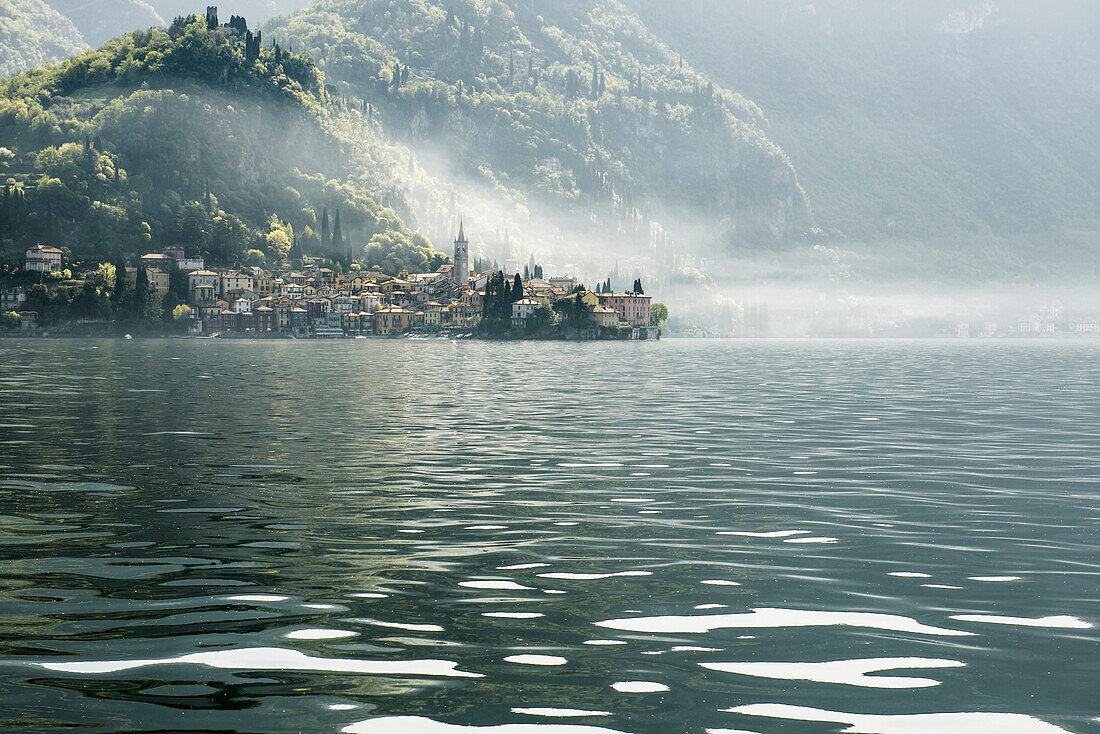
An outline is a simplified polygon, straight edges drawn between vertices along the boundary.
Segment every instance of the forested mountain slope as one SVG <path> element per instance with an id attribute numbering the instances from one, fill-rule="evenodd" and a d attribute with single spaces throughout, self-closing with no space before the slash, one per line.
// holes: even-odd
<path id="1" fill-rule="evenodd" d="M 360 113 L 328 98 L 322 75 L 308 58 L 261 44 L 238 18 L 223 26 L 194 16 L 174 22 L 168 29 L 131 33 L 55 67 L 30 71 L 0 83 L 0 183 L 0 241 L 14 258 L 23 247 L 42 241 L 103 258 L 179 244 L 222 265 L 239 261 L 248 249 L 258 249 L 274 260 L 288 256 L 296 240 L 305 253 L 323 254 L 347 265 L 355 258 L 390 271 L 437 267 L 444 259 L 406 226 L 397 210 L 408 210 L 384 175 L 394 164 Z M 333 239 L 334 252 L 317 253 L 320 214 L 326 210 L 341 215 L 342 237 Z"/>
<path id="2" fill-rule="evenodd" d="M 709 243 L 682 236 L 682 247 L 781 243 L 800 238 L 808 225 L 808 206 L 788 156 L 769 138 L 763 112 L 750 100 L 711 83 L 654 36 L 619 0 L 539 2 L 526 0 L 320 0 L 295 16 L 270 22 L 264 32 L 311 55 L 343 93 L 366 101 L 389 135 L 415 150 L 440 152 L 459 173 L 502 189 L 502 195 L 533 209 L 549 207 L 564 220 L 587 222 L 598 231 L 650 246 L 659 221 L 674 233 L 695 231 L 684 225 L 706 220 L 716 234 Z"/>
<path id="3" fill-rule="evenodd" d="M 142 30 L 165 25 L 172 17 L 164 18 L 149 4 L 143 0 L 46 0 L 50 6 L 69 19 L 77 26 L 88 44 L 97 47 L 114 37 L 133 30 Z M 201 12 L 205 9 L 195 6 L 188 13 Z"/>
<path id="4" fill-rule="evenodd" d="M 33 67 L 61 61 L 87 48 L 80 33 L 74 24 L 41 0 L 0 0 L 0 77 L 8 76 Z"/>

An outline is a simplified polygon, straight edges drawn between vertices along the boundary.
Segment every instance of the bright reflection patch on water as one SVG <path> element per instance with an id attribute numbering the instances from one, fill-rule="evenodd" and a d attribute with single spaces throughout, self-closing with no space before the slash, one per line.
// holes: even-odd
<path id="1" fill-rule="evenodd" d="M 661 683 L 650 681 L 621 681 L 610 684 L 614 690 L 625 693 L 651 693 L 664 692 L 670 690 L 668 686 Z"/>
<path id="2" fill-rule="evenodd" d="M 661 633 L 703 633 L 726 628 L 775 628 L 829 626 L 847 626 L 931 635 L 956 636 L 967 636 L 975 633 L 931 626 L 922 624 L 911 618 L 896 615 L 861 612 L 838 612 L 761 608 L 745 613 L 710 615 L 638 617 L 607 620 L 596 622 L 597 626 L 626 631 Z"/>
<path id="3" fill-rule="evenodd" d="M 1058 615 L 1035 618 L 1031 618 L 991 615 L 969 614 L 952 615 L 951 619 L 973 622 L 1031 627 L 1039 627 L 1057 629 L 1093 629 L 1093 624 L 1072 616 Z"/>
<path id="4" fill-rule="evenodd" d="M 159 665 L 192 664 L 224 669 L 244 670 L 344 672 L 383 675 L 436 676 L 470 678 L 481 678 L 481 674 L 456 670 L 457 663 L 444 660 L 379 661 L 313 657 L 299 651 L 281 648 L 243 648 L 239 649 L 192 653 L 170 658 L 136 660 L 86 661 L 62 663 L 48 662 L 35 663 L 40 667 L 53 671 L 82 674 L 101 674 Z"/>
<path id="5" fill-rule="evenodd" d="M 289 639 L 317 640 L 338 639 L 352 637 L 356 636 L 358 633 L 352 631 L 329 629 L 311 629 L 293 630 L 283 635 Z"/>
<path id="6" fill-rule="evenodd" d="M 494 590 L 525 590 L 533 588 L 531 587 L 522 585 L 513 581 L 501 580 L 476 580 L 472 581 L 464 581 L 459 583 L 459 586 L 475 589 Z"/>
<path id="7" fill-rule="evenodd" d="M 620 577 L 629 577 L 650 576 L 653 572 L 635 570 L 610 573 L 584 573 L 552 572 L 536 574 L 541 578 L 545 578 L 563 580 L 596 580 Z"/>
<path id="8" fill-rule="evenodd" d="M 838 723 L 850 725 L 845 731 L 857 734 L 1071 734 L 1066 730 L 1027 715 L 998 713 L 943 713 L 904 715 L 868 715 L 836 712 L 809 707 L 778 704 L 753 704 L 726 709 L 730 712 L 754 716 L 809 721 Z"/>
<path id="9" fill-rule="evenodd" d="M 426 623 L 411 623 L 388 621 L 364 618 L 352 620 L 356 622 L 375 626 L 421 632 L 440 632 L 445 631 L 443 627 L 439 625 Z"/>
<path id="10" fill-rule="evenodd" d="M 867 674 L 900 669 L 926 669 L 964 667 L 964 663 L 952 660 L 917 658 L 880 658 L 819 662 L 751 662 L 737 663 L 707 662 L 699 663 L 701 667 L 712 670 L 749 676 L 788 680 L 804 680 L 813 682 L 839 684 L 876 688 L 919 688 L 939 685 L 940 681 L 927 678 L 872 675 Z"/>
<path id="11" fill-rule="evenodd" d="M 567 658 L 556 656 L 533 654 L 518 654 L 504 657 L 504 661 L 516 664 L 546 666 L 558 666 L 568 664 Z"/>
<path id="12" fill-rule="evenodd" d="M 486 726 L 472 726 L 448 724 L 417 716 L 401 716 L 399 717 L 381 717 L 360 722 L 344 727 L 341 731 L 345 734 L 626 734 L 623 732 L 601 727 L 567 724 L 506 724 Z"/>
<path id="13" fill-rule="evenodd" d="M 803 530 L 779 530 L 777 531 L 720 531 L 716 534 L 726 536 L 738 536 L 756 538 L 783 538 L 800 535 L 810 534 L 811 531 Z"/>

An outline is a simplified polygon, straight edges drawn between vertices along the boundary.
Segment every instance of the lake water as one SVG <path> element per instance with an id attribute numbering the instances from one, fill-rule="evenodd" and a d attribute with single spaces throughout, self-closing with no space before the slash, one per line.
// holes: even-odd
<path id="1" fill-rule="evenodd" d="M 284 732 L 549 734 L 755 732 L 906 734 L 1082 734 L 1100 729 L 1100 342 L 681 341 L 571 344 L 397 341 L 4 340 L 0 353 L 0 729 L 25 732 Z"/>

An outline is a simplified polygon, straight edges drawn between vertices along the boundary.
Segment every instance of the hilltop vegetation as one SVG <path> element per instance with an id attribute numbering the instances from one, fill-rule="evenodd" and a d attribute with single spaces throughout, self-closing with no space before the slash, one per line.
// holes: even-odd
<path id="1" fill-rule="evenodd" d="M 73 23 L 41 0 L 0 0 L 0 77 L 6 77 L 32 67 L 58 62 L 78 53 L 86 48 L 83 38 Z"/>
<path id="2" fill-rule="evenodd" d="M 731 241 L 775 242 L 800 236 L 806 222 L 807 205 L 788 158 L 767 136 L 762 112 L 750 100 L 715 86 L 664 46 L 617 0 L 538 3 L 533 0 L 321 0 L 295 16 L 270 22 L 266 32 L 312 54 L 330 81 L 341 82 L 344 93 L 367 101 L 389 134 L 416 150 L 425 145 L 442 145 L 461 172 L 506 188 L 511 196 L 533 203 L 547 202 L 607 227 L 648 239 L 650 221 L 703 217 L 721 224 Z"/>
<path id="3" fill-rule="evenodd" d="M 114 37 L 133 30 L 145 30 L 152 27 L 160 27 L 166 24 L 166 19 L 144 0 L 96 0 L 92 2 L 85 0 L 45 0 L 53 9 L 73 22 L 89 45 L 97 47 Z"/>
<path id="4" fill-rule="evenodd" d="M 375 198 L 388 184 L 381 175 L 385 155 L 359 112 L 330 101 L 322 76 L 309 57 L 262 45 L 237 17 L 227 27 L 193 16 L 176 20 L 168 29 L 130 33 L 56 67 L 30 71 L 0 83 L 0 183 L 0 238 L 10 254 L 40 241 L 106 260 L 119 252 L 135 255 L 173 243 L 220 264 L 238 263 L 253 248 L 275 261 L 289 257 L 296 242 L 303 253 L 325 256 L 344 268 L 356 261 L 391 272 L 437 266 L 444 260 L 422 237 L 411 232 L 398 212 Z M 323 213 L 340 215 L 341 237 L 331 239 L 331 251 L 319 252 Z M 403 207 L 400 197 L 390 196 L 397 209 Z"/>

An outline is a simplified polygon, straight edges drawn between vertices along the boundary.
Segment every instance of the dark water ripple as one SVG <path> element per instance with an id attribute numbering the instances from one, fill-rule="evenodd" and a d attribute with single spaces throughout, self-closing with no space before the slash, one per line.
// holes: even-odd
<path id="1" fill-rule="evenodd" d="M 0 729 L 31 732 L 485 732 L 489 734 L 860 731 L 875 734 L 1100 732 L 1100 535 L 1100 345 L 1086 342 L 674 342 L 600 345 L 373 342 L 8 341 L 0 344 L 0 644 Z"/>

